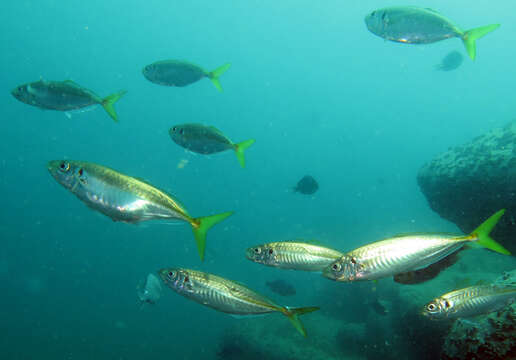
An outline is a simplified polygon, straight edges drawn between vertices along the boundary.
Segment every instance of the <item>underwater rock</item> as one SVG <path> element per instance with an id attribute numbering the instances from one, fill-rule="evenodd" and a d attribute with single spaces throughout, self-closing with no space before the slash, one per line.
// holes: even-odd
<path id="1" fill-rule="evenodd" d="M 215 355 L 219 359 L 301 360 L 334 360 L 341 359 L 338 349 L 335 343 L 335 333 L 341 325 L 341 321 L 314 312 L 312 319 L 306 319 L 304 326 L 309 329 L 308 336 L 304 337 L 290 329 L 291 325 L 280 316 L 244 318 L 238 319 L 229 327 L 225 331 L 219 342 L 218 348 Z"/>
<path id="2" fill-rule="evenodd" d="M 434 158 L 420 169 L 417 178 L 418 183 L 431 208 L 443 218 L 455 223 L 464 233 L 469 233 L 492 214 L 501 209 L 506 208 L 506 212 L 490 235 L 513 253 L 516 253 L 516 242 L 512 241 L 516 236 L 516 120 L 502 128 L 497 128 L 474 139 L 470 142 L 450 149 Z"/>
<path id="3" fill-rule="evenodd" d="M 494 359 L 516 359 L 516 303 L 505 310 L 488 314 L 471 319 L 459 319 L 453 323 L 450 331 L 445 340 L 441 357 L 443 359 L 485 359 L 489 360 Z M 502 274 L 494 283 L 507 285 L 516 283 L 516 270 Z"/>

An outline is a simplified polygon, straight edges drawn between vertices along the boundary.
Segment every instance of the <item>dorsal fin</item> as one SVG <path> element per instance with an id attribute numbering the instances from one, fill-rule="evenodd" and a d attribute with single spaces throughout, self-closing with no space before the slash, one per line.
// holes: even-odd
<path id="1" fill-rule="evenodd" d="M 430 8 L 425 8 L 425 10 L 427 10 L 437 14 L 440 14 L 440 12 L 434 9 Z"/>

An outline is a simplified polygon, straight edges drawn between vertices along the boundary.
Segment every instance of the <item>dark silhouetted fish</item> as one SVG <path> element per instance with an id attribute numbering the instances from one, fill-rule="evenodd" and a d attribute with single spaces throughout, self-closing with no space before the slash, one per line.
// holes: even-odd
<path id="1" fill-rule="evenodd" d="M 101 104 L 113 121 L 119 121 L 113 105 L 127 92 L 125 90 L 115 93 L 104 98 L 102 98 L 92 91 L 81 86 L 70 80 L 60 81 L 46 81 L 40 80 L 35 82 L 24 84 L 17 87 L 11 91 L 12 95 L 21 102 L 44 109 L 63 111 L 67 111 L 80 109 L 94 105 Z"/>
<path id="2" fill-rule="evenodd" d="M 267 281 L 266 284 L 272 291 L 280 295 L 285 296 L 292 296 L 296 294 L 296 290 L 294 286 L 287 282 L 283 280 L 276 280 L 272 281 Z"/>
<path id="3" fill-rule="evenodd" d="M 436 70 L 445 71 L 449 71 L 457 69 L 462 63 L 463 59 L 463 56 L 457 51 L 453 51 L 449 53 L 442 59 L 441 63 L 436 65 L 435 68 Z"/>
<path id="4" fill-rule="evenodd" d="M 232 142 L 229 138 L 216 128 L 212 126 L 208 126 L 201 124 L 191 123 L 187 124 L 176 125 L 169 129 L 169 134 L 172 140 L 177 144 L 191 151 L 201 154 L 213 154 L 231 149 L 235 151 L 236 155 L 241 167 L 245 167 L 245 162 L 244 151 L 256 141 L 251 139 L 236 143 Z"/>
<path id="5" fill-rule="evenodd" d="M 374 34 L 387 40 L 410 44 L 427 44 L 455 37 L 460 38 L 463 42 L 469 57 L 474 61 L 476 54 L 476 40 L 496 29 L 501 25 L 494 24 L 468 30 L 464 31 L 438 12 L 431 9 L 413 6 L 394 6 L 376 10 L 367 15 L 365 19 L 368 30 Z"/>
<path id="6" fill-rule="evenodd" d="M 388 309 L 376 298 L 375 300 L 367 304 L 371 307 L 372 311 L 373 310 L 378 314 L 384 316 L 388 314 Z"/>
<path id="7" fill-rule="evenodd" d="M 165 86 L 182 87 L 189 85 L 198 81 L 205 77 L 209 78 L 218 90 L 223 91 L 219 79 L 219 78 L 230 66 L 229 62 L 212 71 L 206 71 L 199 66 L 182 60 L 163 60 L 145 66 L 142 72 L 146 79 L 154 83 Z"/>
<path id="8" fill-rule="evenodd" d="M 317 182 L 312 176 L 308 175 L 306 175 L 300 180 L 299 181 L 295 187 L 293 188 L 294 192 L 297 192 L 308 195 L 314 194 L 318 189 L 319 187 Z"/>
<path id="9" fill-rule="evenodd" d="M 459 259 L 458 253 L 463 250 L 461 249 L 454 253 L 427 267 L 422 269 L 398 274 L 394 275 L 394 281 L 403 284 L 417 284 L 425 282 L 434 278 L 438 276 L 440 272 L 456 263 Z"/>

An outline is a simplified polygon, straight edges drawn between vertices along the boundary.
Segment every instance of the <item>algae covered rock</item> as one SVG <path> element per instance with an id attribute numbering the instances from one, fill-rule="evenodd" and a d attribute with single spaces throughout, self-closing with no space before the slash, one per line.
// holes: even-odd
<path id="1" fill-rule="evenodd" d="M 417 178 L 418 183 L 431 208 L 442 217 L 454 223 L 465 233 L 469 233 L 492 214 L 503 208 L 507 210 L 504 217 L 500 221 L 491 235 L 512 252 L 516 252 L 516 222 L 516 121 L 502 128 L 498 128 L 474 139 L 470 142 L 450 149 L 436 157 L 420 169 Z"/>
<path id="2" fill-rule="evenodd" d="M 516 303 L 503 310 L 470 319 L 459 319 L 453 323 L 450 331 L 446 337 L 441 358 L 444 359 L 516 359 Z M 495 281 L 499 284 L 516 284 L 516 270 L 504 274 Z"/>

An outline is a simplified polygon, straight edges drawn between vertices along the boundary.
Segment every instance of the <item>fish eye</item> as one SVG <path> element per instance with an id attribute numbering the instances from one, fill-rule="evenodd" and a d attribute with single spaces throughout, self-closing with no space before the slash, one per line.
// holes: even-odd
<path id="1" fill-rule="evenodd" d="M 172 277 L 173 279 L 176 275 L 175 271 L 169 271 L 168 273 L 168 277 L 172 279 Z"/>
<path id="2" fill-rule="evenodd" d="M 376 15 L 376 11 L 373 11 L 371 14 L 372 18 L 373 17 Z"/>
<path id="3" fill-rule="evenodd" d="M 174 133 L 176 131 L 176 127 L 173 127 L 172 130 Z"/>
<path id="4" fill-rule="evenodd" d="M 332 266 L 332 270 L 336 271 L 340 271 L 341 269 L 341 265 L 338 263 L 334 263 Z"/>
<path id="5" fill-rule="evenodd" d="M 256 254 L 260 254 L 261 253 L 261 249 L 259 248 L 254 248 L 254 253 Z"/>
<path id="6" fill-rule="evenodd" d="M 66 172 L 70 170 L 70 164 L 66 162 L 62 162 L 59 166 L 59 168 L 62 172 Z"/>
<path id="7" fill-rule="evenodd" d="M 184 133 L 184 129 L 180 129 L 179 132 L 182 136 Z"/>
<path id="8" fill-rule="evenodd" d="M 428 311 L 435 311 L 436 309 L 436 305 L 432 303 L 428 305 L 427 308 Z"/>

